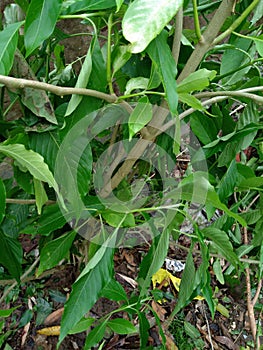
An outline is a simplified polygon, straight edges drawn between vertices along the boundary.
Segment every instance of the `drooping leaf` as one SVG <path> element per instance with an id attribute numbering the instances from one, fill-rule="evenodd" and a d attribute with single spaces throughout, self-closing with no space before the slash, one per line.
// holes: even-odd
<path id="1" fill-rule="evenodd" d="M 37 272 L 37 276 L 40 276 L 44 271 L 52 268 L 58 264 L 66 255 L 68 253 L 74 239 L 76 235 L 76 232 L 72 231 L 68 232 L 61 236 L 49 242 L 41 249 L 40 256 L 40 265 Z"/>
<path id="2" fill-rule="evenodd" d="M 205 237 L 209 238 L 213 243 L 213 245 L 217 248 L 219 253 L 223 254 L 223 256 L 235 266 L 239 265 L 239 260 L 237 256 L 233 250 L 233 247 L 228 236 L 224 231 L 214 228 L 208 227 L 201 230 Z"/>
<path id="3" fill-rule="evenodd" d="M 131 43 L 131 51 L 134 53 L 142 52 L 148 45 L 162 30 L 168 22 L 172 19 L 183 4 L 182 0 L 167 1 L 165 0 L 136 0 L 131 3 L 123 18 L 122 26 L 124 38 Z"/>
<path id="4" fill-rule="evenodd" d="M 35 49 L 41 45 L 41 43 L 51 35 L 55 27 L 61 8 L 62 0 L 58 0 L 54 2 L 53 0 L 32 0 L 29 5 L 26 17 L 25 28 L 25 38 L 26 56 L 29 56 Z"/>
<path id="5" fill-rule="evenodd" d="M 113 65 L 113 77 L 117 71 L 119 71 L 130 58 L 131 57 L 131 53 L 129 49 L 129 47 L 127 44 L 126 46 L 122 45 L 117 47 L 116 52 L 114 57 L 112 67 Z"/>
<path id="6" fill-rule="evenodd" d="M 182 279 L 180 284 L 180 288 L 178 298 L 178 300 L 175 308 L 177 312 L 191 301 L 191 297 L 192 295 L 195 291 L 195 268 L 193 260 L 192 251 L 189 251 L 186 262 L 185 268 L 182 275 Z"/>
<path id="7" fill-rule="evenodd" d="M 188 76 L 181 82 L 178 84 L 177 88 L 177 92 L 180 93 L 189 93 L 195 91 L 201 91 L 208 86 L 209 86 L 210 82 L 216 75 L 216 71 L 212 71 L 205 69 L 201 69 L 197 71 L 192 73 Z"/>
<path id="8" fill-rule="evenodd" d="M 263 177 L 251 177 L 253 178 L 249 178 L 242 180 L 239 184 L 237 189 L 242 191 L 252 189 L 258 189 L 263 186 Z"/>
<path id="9" fill-rule="evenodd" d="M 155 241 L 154 246 L 145 257 L 142 262 L 141 265 L 142 270 L 145 270 L 145 274 L 143 271 L 139 277 L 139 283 L 141 288 L 140 295 L 143 296 L 146 294 L 151 282 L 152 276 L 159 270 L 162 265 L 167 254 L 169 243 L 169 230 L 164 230 L 159 237 Z"/>
<path id="10" fill-rule="evenodd" d="M 14 59 L 15 51 L 17 46 L 18 36 L 18 30 L 24 22 L 18 22 L 9 25 L 2 31 L 0 31 L 0 74 L 3 75 L 8 75 L 12 67 Z"/>
<path id="11" fill-rule="evenodd" d="M 121 284 L 114 279 L 112 279 L 104 288 L 101 294 L 101 296 L 111 300 L 120 301 L 124 301 L 122 300 L 128 301 L 128 299 L 125 291 Z"/>
<path id="12" fill-rule="evenodd" d="M 41 212 L 43 205 L 47 202 L 48 198 L 42 182 L 34 178 L 33 180 L 34 184 L 35 193 L 36 203 L 38 214 L 39 216 L 41 213 Z"/>
<path id="13" fill-rule="evenodd" d="M 134 217 L 132 213 L 127 213 L 129 214 L 118 212 L 114 212 L 110 210 L 105 210 L 102 214 L 103 218 L 105 219 L 107 223 L 113 227 L 119 227 L 120 224 L 122 228 L 123 227 L 134 227 L 135 225 L 135 221 Z"/>
<path id="14" fill-rule="evenodd" d="M 184 103 L 193 108 L 196 110 L 201 110 L 199 111 L 205 110 L 201 103 L 197 98 L 192 95 L 188 93 L 179 93 L 179 100 Z"/>
<path id="15" fill-rule="evenodd" d="M 44 182 L 47 182 L 49 186 L 54 188 L 54 189 L 58 194 L 58 187 L 56 182 L 46 163 L 44 161 L 43 157 L 37 153 L 31 150 L 27 150 L 24 145 L 20 144 L 14 144 L 6 145 L 0 144 L 0 151 L 6 155 L 16 160 L 19 165 L 27 170 L 32 174 L 34 178 Z"/>
<path id="16" fill-rule="evenodd" d="M 46 91 L 37 89 L 29 88 L 24 88 L 20 90 L 21 101 L 24 105 L 36 115 L 39 117 L 44 118 L 48 121 L 54 124 L 57 124 L 57 122 L 53 107 Z M 38 81 L 32 69 L 20 51 L 18 49 L 15 51 L 15 55 L 14 62 L 12 68 L 12 73 L 15 77 L 25 79 L 33 80 Z"/>
<path id="17" fill-rule="evenodd" d="M 148 343 L 148 332 L 150 328 L 150 325 L 148 320 L 144 312 L 138 312 L 139 325 L 140 343 L 141 349 L 142 349 L 146 348 L 146 344 Z"/>
<path id="18" fill-rule="evenodd" d="M 216 139 L 218 131 L 213 119 L 201 113 L 197 112 L 196 112 L 191 115 L 190 121 L 191 127 L 194 133 L 202 143 L 206 145 Z"/>
<path id="19" fill-rule="evenodd" d="M 88 335 L 85 342 L 84 350 L 89 350 L 95 345 L 101 341 L 104 335 L 107 323 L 107 319 L 99 323 L 99 325 L 98 325 L 91 330 Z"/>
<path id="20" fill-rule="evenodd" d="M 131 94 L 132 91 L 136 89 L 139 89 L 146 90 L 149 83 L 149 79 L 148 78 L 140 77 L 135 77 L 137 78 L 132 78 L 128 81 L 126 85 L 125 92 L 124 94 L 127 95 Z"/>
<path id="21" fill-rule="evenodd" d="M 147 48 L 147 52 L 152 60 L 156 66 L 162 79 L 162 81 L 166 95 L 169 107 L 172 113 L 176 115 L 177 109 L 178 99 L 177 90 L 177 86 L 175 78 L 177 73 L 177 68 L 170 49 L 167 43 L 168 34 L 164 29 Z"/>
<path id="22" fill-rule="evenodd" d="M 66 220 L 62 213 L 61 212 L 58 205 L 54 204 L 55 205 L 51 205 L 44 207 L 42 214 L 38 220 L 25 228 L 24 232 L 30 234 L 37 234 L 35 233 L 42 235 L 47 236 L 52 232 L 62 227 L 66 224 Z"/>
<path id="23" fill-rule="evenodd" d="M 23 253 L 21 245 L 19 241 L 4 234 L 2 230 L 0 230 L 0 262 L 7 270 L 10 274 L 12 276 L 18 280 L 21 274 L 22 270 L 21 266 L 22 262 Z"/>
<path id="24" fill-rule="evenodd" d="M 107 326 L 111 328 L 113 332 L 117 333 L 118 334 L 127 334 L 136 333 L 137 331 L 136 327 L 129 321 L 125 319 L 121 318 L 116 318 L 111 320 L 110 319 L 107 323 Z"/>
<path id="25" fill-rule="evenodd" d="M 92 43 L 89 47 L 87 54 L 84 61 L 76 83 L 75 88 L 86 88 L 87 84 L 88 83 L 92 68 L 92 58 L 91 54 L 92 48 Z M 81 101 L 83 97 L 82 95 L 73 94 L 71 98 L 67 107 L 66 113 L 65 116 L 67 116 L 71 114 L 77 107 Z"/>
<path id="26" fill-rule="evenodd" d="M 56 132 L 45 132 L 43 133 L 30 133 L 29 136 L 29 147 L 34 151 L 42 155 L 45 160 L 45 162 L 53 173 L 55 166 L 56 158 L 60 144 L 60 141 L 58 136 Z"/>
<path id="27" fill-rule="evenodd" d="M 96 320 L 90 317 L 85 317 L 79 321 L 70 331 L 69 334 L 74 334 L 86 331 L 94 322 Z"/>
<path id="28" fill-rule="evenodd" d="M 148 98 L 146 97 L 142 97 L 138 102 L 138 103 L 135 108 L 131 114 L 129 118 L 128 124 L 129 128 L 129 140 L 131 140 L 133 136 L 145 126 L 152 118 L 152 106 L 149 102 Z"/>
<path id="29" fill-rule="evenodd" d="M 222 202 L 226 199 L 228 199 L 233 192 L 237 183 L 238 177 L 238 173 L 235 158 L 230 164 L 226 172 L 222 178 L 219 184 L 217 193 L 219 197 Z"/>
<path id="30" fill-rule="evenodd" d="M 62 319 L 61 328 L 59 343 L 63 340 L 68 333 L 78 322 L 90 309 L 95 303 L 99 297 L 101 292 L 106 285 L 111 280 L 113 272 L 113 262 L 112 258 L 114 249 L 110 248 L 106 248 L 101 258 L 96 265 L 89 269 L 87 273 L 77 280 L 73 285 L 71 294 L 66 304 Z M 88 264 L 90 267 L 93 263 L 93 257 Z"/>
<path id="31" fill-rule="evenodd" d="M 0 225 L 5 215 L 6 201 L 6 192 L 4 184 L 1 178 L 0 179 L 0 199 L 1 197 L 0 204 Z"/>

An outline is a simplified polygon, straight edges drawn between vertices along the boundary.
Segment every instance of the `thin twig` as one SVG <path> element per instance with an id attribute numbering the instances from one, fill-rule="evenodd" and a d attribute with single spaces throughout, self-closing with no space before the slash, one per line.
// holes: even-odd
<path id="1" fill-rule="evenodd" d="M 254 311 L 254 307 L 252 299 L 251 288 L 250 273 L 250 271 L 249 267 L 245 267 L 246 280 L 247 300 L 247 307 L 249 319 L 250 327 L 256 349 L 259 349 L 260 343 L 259 344 L 259 339 L 257 336 L 257 328 Z M 244 236 L 244 244 L 248 246 L 248 241 L 247 228 L 245 227 L 243 228 Z"/>
<path id="2" fill-rule="evenodd" d="M 258 298 L 259 298 L 262 286 L 262 278 L 258 283 L 257 289 L 254 297 L 252 301 L 252 302 L 253 308 L 257 302 Z"/>
<path id="3" fill-rule="evenodd" d="M 25 271 L 25 272 L 20 278 L 20 283 L 24 283 L 23 282 L 26 278 L 34 269 L 36 267 L 40 260 L 40 257 L 38 257 L 30 267 L 29 269 Z M 16 281 L 5 291 L 0 299 L 0 304 L 4 301 L 8 294 L 18 285 L 18 281 Z"/>
<path id="4" fill-rule="evenodd" d="M 249 264 L 261 265 L 260 264 L 262 263 L 258 260 L 256 260 L 245 258 L 239 258 L 239 261 Z M 184 246 L 177 243 L 170 242 L 172 243 L 169 244 L 175 247 L 179 248 L 189 253 L 190 249 Z M 225 259 L 222 255 L 213 253 L 210 253 L 210 256 L 213 257 L 221 259 Z M 194 248 L 193 253 L 200 254 L 201 256 L 201 251 Z"/>
<path id="5" fill-rule="evenodd" d="M 25 205 L 36 204 L 36 200 L 34 199 L 20 199 L 6 198 L 6 203 L 9 204 L 20 204 Z M 44 204 L 47 205 L 51 205 L 56 203 L 56 201 L 50 200 L 49 200 Z"/>

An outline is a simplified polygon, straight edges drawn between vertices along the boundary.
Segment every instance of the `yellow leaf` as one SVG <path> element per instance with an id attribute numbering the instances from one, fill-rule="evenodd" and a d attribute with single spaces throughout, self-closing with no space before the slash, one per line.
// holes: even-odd
<path id="1" fill-rule="evenodd" d="M 226 308 L 226 307 L 219 303 L 218 303 L 216 307 L 216 310 L 222 314 L 224 316 L 228 318 L 229 318 L 230 314 L 229 316 L 229 312 Z"/>
<path id="2" fill-rule="evenodd" d="M 175 289 L 179 292 L 179 288 L 181 281 L 181 279 L 174 276 L 169 272 L 167 270 L 160 268 L 152 277 L 153 288 L 155 289 L 157 283 L 160 284 L 162 283 L 165 287 L 169 285 L 169 284 L 171 281 Z M 199 300 L 203 300 L 205 299 L 201 296 L 198 296 L 193 299 Z"/>
<path id="3" fill-rule="evenodd" d="M 59 336 L 60 334 L 60 326 L 52 326 L 54 327 L 49 327 L 43 328 L 39 330 L 37 330 L 37 333 L 41 335 L 52 336 Z"/>

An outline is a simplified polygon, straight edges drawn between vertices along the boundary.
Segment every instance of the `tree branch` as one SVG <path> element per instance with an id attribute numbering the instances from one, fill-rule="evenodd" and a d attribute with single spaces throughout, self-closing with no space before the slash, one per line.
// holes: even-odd
<path id="1" fill-rule="evenodd" d="M 178 82 L 182 81 L 185 78 L 191 73 L 195 71 L 198 66 L 203 58 L 205 54 L 211 46 L 226 19 L 230 16 L 235 0 L 223 0 L 212 19 L 204 33 L 201 40 L 196 46 L 192 54 L 188 60 L 184 68 L 178 78 Z"/>
<path id="2" fill-rule="evenodd" d="M 6 85 L 7 87 L 15 89 L 33 88 L 50 92 L 62 97 L 68 95 L 74 95 L 72 94 L 90 96 L 98 98 L 106 101 L 110 103 L 114 103 L 117 101 L 117 97 L 115 95 L 111 95 L 94 90 L 82 88 L 73 88 L 56 86 L 50 84 L 32 80 L 23 79 L 15 78 L 7 76 L 0 75 L 0 84 Z"/>

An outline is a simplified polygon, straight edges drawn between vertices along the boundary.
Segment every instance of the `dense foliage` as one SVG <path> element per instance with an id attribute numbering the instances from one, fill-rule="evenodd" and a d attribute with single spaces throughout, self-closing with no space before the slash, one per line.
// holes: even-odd
<path id="1" fill-rule="evenodd" d="M 76 249 L 82 244 L 86 247 L 85 259 L 65 306 L 61 324 L 59 343 L 69 334 L 93 327 L 86 337 L 85 349 L 89 349 L 102 341 L 106 328 L 121 334 L 137 333 L 141 335 L 141 349 L 147 349 L 148 315 L 153 312 L 165 348 L 167 339 L 157 313 L 151 309 L 149 301 L 161 298 L 160 293 L 155 295 L 150 288 L 153 276 L 163 265 L 171 242 L 176 243 L 181 236 L 191 237 L 175 309 L 170 316 L 170 320 L 198 295 L 204 296 L 213 317 L 216 308 L 211 281 L 210 265 L 222 286 L 230 276 L 253 278 L 253 284 L 261 286 L 263 267 L 262 167 L 263 155 L 262 124 L 262 79 L 263 44 L 262 23 L 263 3 L 258 0 L 187 1 L 137 0 L 89 0 L 18 0 L 4 11 L 0 36 L 0 82 L 1 86 L 0 127 L 1 178 L 0 183 L 0 276 L 2 280 L 14 278 L 16 286 L 32 271 L 38 276 L 77 255 L 84 254 Z M 141 261 L 137 285 L 132 295 L 128 295 L 114 276 L 114 252 L 120 247 L 134 247 L 149 241 L 150 248 Z M 67 49 L 63 41 L 77 33 L 66 33 L 67 21 L 79 21 L 84 29 L 77 35 L 85 38 L 84 55 L 66 63 Z M 86 315 L 101 296 L 116 301 L 120 307 L 98 320 Z M 21 234 L 38 239 L 39 257 L 22 250 Z M 259 334 L 251 305 L 249 311 L 251 330 L 256 348 Z M 202 257 L 198 266 L 194 263 L 192 251 L 197 247 Z M 200 222 L 192 212 L 205 212 L 206 221 Z M 116 317 L 121 311 L 126 311 L 129 321 Z M 223 257 L 229 266 L 223 271 L 220 262 Z M 1 336 L 1 345 L 9 338 L 7 333 Z M 6 287 L 1 302 L 11 291 Z M 133 325 L 136 317 L 138 328 Z M 248 294 L 248 306 L 252 299 Z"/>

